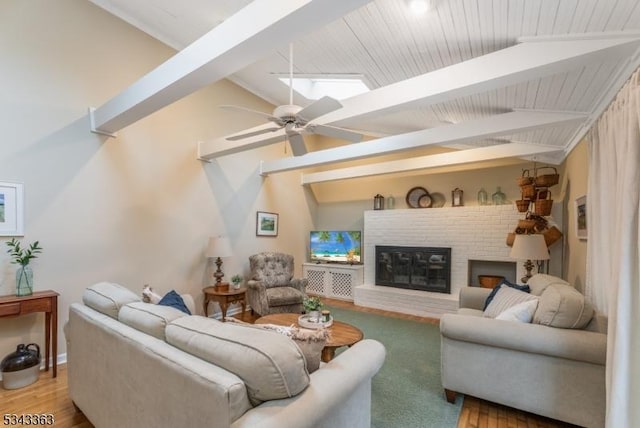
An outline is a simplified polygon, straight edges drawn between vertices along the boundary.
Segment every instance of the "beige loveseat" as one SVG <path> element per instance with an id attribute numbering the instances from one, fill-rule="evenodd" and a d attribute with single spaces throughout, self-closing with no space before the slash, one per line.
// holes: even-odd
<path id="1" fill-rule="evenodd" d="M 143 302 L 131 291 L 115 284 L 99 283 L 87 289 L 83 297 L 84 304 L 75 303 L 71 305 L 66 326 L 69 394 L 74 403 L 97 428 L 186 427 L 298 427 L 370 427 L 371 403 L 371 379 L 379 370 L 385 358 L 385 348 L 375 340 L 363 340 L 310 374 L 300 347 L 288 337 L 272 331 L 246 327 L 199 316 L 190 316 L 173 308 Z"/>
<path id="2" fill-rule="evenodd" d="M 605 405 L 606 318 L 598 315 L 591 316 L 592 310 L 579 293 L 562 279 L 548 275 L 536 275 L 529 280 L 532 295 L 540 296 L 532 324 L 483 317 L 483 305 L 491 290 L 477 287 L 468 287 L 461 290 L 459 314 L 446 314 L 440 320 L 442 383 L 449 401 L 455 400 L 455 392 L 466 394 L 555 419 L 586 427 L 604 427 Z M 562 328 L 550 326 L 577 327 L 587 323 L 586 328 Z"/>

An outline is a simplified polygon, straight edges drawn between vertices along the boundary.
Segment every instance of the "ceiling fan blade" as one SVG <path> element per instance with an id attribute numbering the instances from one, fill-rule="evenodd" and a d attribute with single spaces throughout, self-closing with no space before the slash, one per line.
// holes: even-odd
<path id="1" fill-rule="evenodd" d="M 360 133 L 349 130 L 342 128 L 326 125 L 313 124 L 309 124 L 306 128 L 309 132 L 333 138 L 350 141 L 351 142 L 358 142 L 362 141 L 363 135 Z"/>
<path id="2" fill-rule="evenodd" d="M 278 131 L 277 130 L 281 129 L 281 127 L 270 127 L 272 128 L 267 128 L 260 130 L 255 131 L 242 134 L 235 134 L 226 138 L 226 140 L 233 141 L 235 141 L 247 138 L 266 133 Z"/>
<path id="3" fill-rule="evenodd" d="M 342 104 L 337 100 L 327 96 L 323 96 L 325 97 L 320 98 L 298 112 L 297 117 L 301 119 L 305 123 L 323 115 L 336 110 L 342 107 Z"/>
<path id="4" fill-rule="evenodd" d="M 289 132 L 287 135 L 293 155 L 296 156 L 300 156 L 306 154 L 307 150 L 303 137 L 300 133 L 293 132 Z"/>
<path id="5" fill-rule="evenodd" d="M 269 136 L 263 139 L 259 139 L 255 141 L 251 141 L 251 142 L 247 144 L 243 144 L 243 147 L 254 148 L 262 147 L 271 144 L 277 143 L 281 141 L 285 141 L 287 139 L 287 135 L 283 132 L 279 132 L 274 136 Z"/>
<path id="6" fill-rule="evenodd" d="M 244 107 L 233 105 L 220 105 L 219 107 L 221 108 L 239 111 L 246 112 L 256 115 L 258 115 L 271 121 L 278 121 L 279 119 L 271 115 L 271 114 L 260 111 L 255 110 Z"/>

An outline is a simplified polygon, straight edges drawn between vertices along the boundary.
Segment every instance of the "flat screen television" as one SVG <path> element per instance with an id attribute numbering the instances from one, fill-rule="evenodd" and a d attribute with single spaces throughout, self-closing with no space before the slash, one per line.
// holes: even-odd
<path id="1" fill-rule="evenodd" d="M 337 230 L 332 230 L 328 231 L 310 231 L 310 258 L 311 262 L 326 263 L 360 264 L 361 260 L 361 231 Z"/>

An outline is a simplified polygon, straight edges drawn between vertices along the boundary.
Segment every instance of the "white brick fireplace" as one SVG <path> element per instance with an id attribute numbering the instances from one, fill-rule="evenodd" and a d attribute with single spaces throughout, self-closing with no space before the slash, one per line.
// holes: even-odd
<path id="1" fill-rule="evenodd" d="M 519 213 L 513 204 L 494 206 L 447 207 L 429 209 L 365 210 L 363 241 L 364 271 L 364 284 L 355 288 L 354 301 L 356 305 L 422 316 L 439 317 L 444 313 L 457 311 L 459 290 L 469 284 L 469 271 L 468 260 L 506 261 L 515 262 L 509 256 L 510 249 L 505 243 L 507 234 L 512 231 L 523 214 Z M 375 245 L 391 245 L 425 247 L 451 247 L 451 294 L 402 289 L 375 285 Z M 517 278 L 522 277 L 525 272 L 521 262 L 517 262 Z"/>

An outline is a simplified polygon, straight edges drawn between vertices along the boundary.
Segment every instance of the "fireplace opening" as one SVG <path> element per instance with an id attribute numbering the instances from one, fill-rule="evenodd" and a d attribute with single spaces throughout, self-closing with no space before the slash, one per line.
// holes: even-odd
<path id="1" fill-rule="evenodd" d="M 445 293 L 450 293 L 451 287 L 450 281 L 451 273 L 451 248 L 425 247 L 381 246 L 376 246 L 376 262 L 375 281 L 376 285 Z"/>

